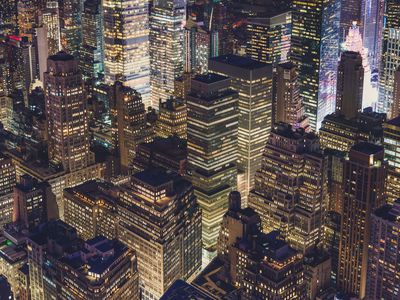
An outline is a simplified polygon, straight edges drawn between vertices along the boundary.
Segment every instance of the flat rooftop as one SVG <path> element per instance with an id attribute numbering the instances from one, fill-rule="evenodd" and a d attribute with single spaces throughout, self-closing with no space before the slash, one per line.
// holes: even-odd
<path id="1" fill-rule="evenodd" d="M 261 68 L 268 66 L 268 64 L 257 61 L 247 57 L 229 54 L 211 58 L 209 59 L 218 62 L 223 63 L 237 67 L 250 70 Z"/>
<path id="2" fill-rule="evenodd" d="M 221 81 L 228 79 L 228 77 L 214 73 L 206 73 L 208 74 L 200 75 L 196 75 L 193 79 L 193 80 L 208 84 L 209 84 Z"/>
<path id="3" fill-rule="evenodd" d="M 396 126 L 400 126 L 400 116 L 399 116 L 395 118 L 387 121 L 388 124 Z"/>
<path id="4" fill-rule="evenodd" d="M 384 149 L 382 146 L 366 142 L 361 142 L 356 144 L 350 149 L 352 150 L 363 153 L 369 155 L 376 154 L 383 151 Z"/>
<path id="5" fill-rule="evenodd" d="M 132 178 L 136 179 L 149 185 L 155 187 L 165 184 L 172 181 L 175 177 L 173 172 L 164 169 L 164 168 L 157 167 L 153 167 L 137 173 L 133 175 L 132 174 Z"/>

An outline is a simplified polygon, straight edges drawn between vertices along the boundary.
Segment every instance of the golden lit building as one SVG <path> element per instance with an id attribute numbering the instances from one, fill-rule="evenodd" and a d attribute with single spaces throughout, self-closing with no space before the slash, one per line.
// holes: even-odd
<path id="1" fill-rule="evenodd" d="M 47 33 L 48 51 L 48 55 L 53 55 L 60 51 L 61 49 L 60 27 L 59 20 L 60 16 L 59 15 L 58 1 L 48 1 L 46 4 L 46 8 L 42 15 L 43 24 L 46 28 Z"/>
<path id="2" fill-rule="evenodd" d="M 102 235 L 110 239 L 116 238 L 117 221 L 116 200 L 118 192 L 111 183 L 92 180 L 64 190 L 64 221 L 75 228 L 82 239 L 90 239 L 96 236 Z"/>
<path id="3" fill-rule="evenodd" d="M 156 122 L 156 135 L 165 138 L 170 136 L 175 135 L 182 139 L 186 139 L 187 135 L 187 112 L 186 105 L 183 99 L 171 96 L 164 102 L 160 101 L 159 106 L 159 113 L 158 118 Z"/>
<path id="4" fill-rule="evenodd" d="M 255 177 L 255 187 L 249 197 L 249 207 L 253 208 L 261 217 L 264 233 L 273 230 L 279 230 L 291 246 L 299 251 L 306 252 L 322 239 L 323 230 L 322 226 L 329 201 L 328 194 L 328 161 L 326 156 L 321 153 L 318 136 L 313 133 L 305 133 L 302 128 L 294 130 L 289 124 L 281 123 L 275 126 L 267 142 L 263 156 L 263 162 Z"/>
<path id="5" fill-rule="evenodd" d="M 134 174 L 129 185 L 122 187 L 118 204 L 119 225 L 118 230 L 119 240 L 136 251 L 138 259 L 138 268 L 140 276 L 141 299 L 145 300 L 154 299 L 159 299 L 175 280 L 182 278 L 186 280 L 197 273 L 201 267 L 201 212 L 197 203 L 192 184 L 177 174 L 161 168 L 151 168 L 144 171 Z"/>

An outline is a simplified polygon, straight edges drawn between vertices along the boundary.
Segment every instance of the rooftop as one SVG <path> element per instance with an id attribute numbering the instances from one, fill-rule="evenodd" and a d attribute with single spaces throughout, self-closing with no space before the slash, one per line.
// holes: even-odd
<path id="1" fill-rule="evenodd" d="M 400 224 L 400 199 L 397 199 L 394 203 L 393 205 L 387 204 L 384 205 L 374 211 L 374 215 L 385 220 L 392 222 L 396 222 L 396 221 Z"/>
<path id="2" fill-rule="evenodd" d="M 230 54 L 228 55 L 224 55 L 216 57 L 209 59 L 218 62 L 223 63 L 237 67 L 246 69 L 251 70 L 265 67 L 268 65 L 267 64 L 257 61 L 247 57 L 239 56 Z"/>
<path id="3" fill-rule="evenodd" d="M 153 152 L 162 153 L 169 157 L 173 157 L 176 160 L 182 160 L 186 159 L 187 155 L 187 147 L 185 141 L 175 136 L 171 136 L 167 138 L 163 138 L 157 137 L 151 142 L 147 143 L 142 143 L 139 147 L 148 149 Z"/>
<path id="4" fill-rule="evenodd" d="M 376 154 L 381 152 L 385 149 L 382 146 L 366 142 L 359 142 L 352 147 L 351 150 L 363 153 L 369 155 Z"/>
<path id="5" fill-rule="evenodd" d="M 400 126 L 400 116 L 397 117 L 387 121 L 388 124 L 396 126 Z"/>
<path id="6" fill-rule="evenodd" d="M 208 74 L 196 75 L 193 79 L 193 80 L 208 84 L 214 83 L 220 81 L 222 81 L 228 79 L 228 77 L 214 73 L 206 73 Z"/>
<path id="7" fill-rule="evenodd" d="M 192 285 L 182 280 L 176 280 L 164 294 L 160 299 L 161 300 L 188 300 L 186 299 L 195 300 L 211 300 L 216 299 L 210 297 L 199 289 Z"/>
<path id="8" fill-rule="evenodd" d="M 154 168 L 149 168 L 141 172 L 135 173 L 137 174 L 132 175 L 132 178 L 136 179 L 149 185 L 155 187 L 166 184 L 175 178 L 176 174 L 163 168 L 159 167 L 152 167 Z"/>
<path id="9" fill-rule="evenodd" d="M 64 51 L 61 51 L 55 54 L 50 56 L 49 59 L 55 61 L 67 61 L 74 60 L 74 56 L 69 54 L 68 53 Z"/>

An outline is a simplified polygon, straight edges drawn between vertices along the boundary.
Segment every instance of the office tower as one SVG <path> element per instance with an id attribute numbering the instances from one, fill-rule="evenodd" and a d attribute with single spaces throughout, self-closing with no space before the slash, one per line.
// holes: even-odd
<path id="1" fill-rule="evenodd" d="M 92 162 L 93 158 L 89 148 L 89 143 L 88 120 L 85 93 L 83 87 L 82 76 L 78 68 L 78 63 L 73 56 L 64 52 L 61 52 L 49 57 L 47 64 L 47 71 L 44 75 L 44 84 L 46 107 L 46 115 L 48 126 L 49 145 L 48 150 L 49 159 L 56 164 L 60 164 L 65 170 L 70 172 L 87 167 Z"/>
<path id="2" fill-rule="evenodd" d="M 381 143 L 382 137 L 383 136 L 382 125 L 386 118 L 386 114 L 373 112 L 371 108 L 365 108 L 362 113 L 359 113 L 357 117 L 349 120 L 343 115 L 336 113 L 328 115 L 323 120 L 319 133 L 321 143 L 321 147 L 325 149 L 328 148 L 344 152 L 348 152 L 352 146 L 358 142 L 363 141 L 374 143 Z"/>
<path id="3" fill-rule="evenodd" d="M 291 40 L 292 46 L 291 60 L 295 63 L 299 73 L 300 90 L 300 94 L 302 98 L 305 109 L 305 114 L 309 117 L 311 128 L 317 130 L 325 115 L 331 112 L 325 109 L 329 104 L 320 102 L 318 97 L 319 83 L 319 73 L 315 70 L 320 70 L 321 62 L 320 63 L 322 31 L 323 4 L 322 0 L 303 1 L 293 0 L 292 31 L 292 36 Z"/>
<path id="4" fill-rule="evenodd" d="M 371 235 L 371 213 L 385 202 L 385 197 L 386 163 L 384 160 L 384 147 L 364 142 L 362 142 L 353 146 L 350 151 L 348 159 L 345 163 L 344 168 L 344 181 L 343 188 L 344 192 L 340 240 L 338 285 L 341 290 L 347 293 L 355 295 L 362 300 L 365 296 L 367 273 L 367 268 L 368 248 Z"/>
<path id="5" fill-rule="evenodd" d="M 284 11 L 280 11 L 271 11 L 267 17 L 263 18 L 248 18 L 246 26 L 246 31 L 249 36 L 246 46 L 246 55 L 255 60 L 266 63 L 271 63 L 275 65 L 279 63 L 287 62 L 291 46 L 292 12 L 288 10 Z"/>
<path id="6" fill-rule="evenodd" d="M 400 200 L 396 200 L 393 205 L 387 204 L 382 206 L 374 211 L 371 216 L 371 233 L 368 260 L 366 299 L 397 299 L 400 294 L 399 288 L 400 284 L 399 269 L 396 265 L 399 259 L 400 251 Z"/>
<path id="7" fill-rule="evenodd" d="M 55 196 L 51 190 L 51 188 L 47 182 L 40 182 L 28 175 L 24 175 L 20 177 L 20 182 L 14 187 L 14 199 L 13 222 L 18 222 L 24 227 L 29 230 L 33 230 L 34 228 L 50 219 L 58 218 L 58 208 L 56 203 Z"/>
<path id="8" fill-rule="evenodd" d="M 167 138 L 162 138 L 156 137 L 152 142 L 144 143 L 140 143 L 137 147 L 136 155 L 132 164 L 134 172 L 139 172 L 152 167 L 162 167 L 168 170 L 171 170 L 183 176 L 187 176 L 187 146 L 186 141 L 175 136 L 171 136 Z"/>
<path id="9" fill-rule="evenodd" d="M 238 137 L 238 157 L 237 164 L 239 174 L 243 175 L 243 182 L 238 181 L 239 186 L 244 186 L 240 189 L 243 199 L 243 205 L 247 207 L 247 196 L 254 186 L 254 175 L 261 163 L 263 150 L 271 128 L 272 118 L 272 65 L 263 63 L 248 58 L 231 55 L 210 58 L 209 65 L 209 70 L 231 78 L 231 86 L 239 95 L 239 114 Z"/>
<path id="10" fill-rule="evenodd" d="M 284 299 L 286 298 L 291 299 L 301 298 L 305 296 L 304 276 L 303 272 L 302 255 L 289 246 L 288 244 L 279 238 L 279 232 L 273 231 L 268 234 L 260 233 L 238 241 L 231 246 L 230 255 L 230 274 L 234 283 L 238 286 L 242 288 L 241 299 L 249 300 L 254 299 L 272 299 L 279 294 L 279 298 Z M 275 267 L 279 264 L 279 268 Z"/>
<path id="11" fill-rule="evenodd" d="M 363 35 L 364 48 L 368 49 L 368 54 L 369 63 L 371 67 L 372 71 L 378 71 L 379 69 L 381 57 L 382 43 L 384 20 L 385 2 L 384 0 L 362 0 L 361 3 L 361 23 L 363 30 L 362 37 Z"/>
<path id="12" fill-rule="evenodd" d="M 328 194 L 327 179 L 328 164 L 327 157 L 321 153 L 318 137 L 313 133 L 305 133 L 303 129 L 293 129 L 289 124 L 281 123 L 274 127 L 267 142 L 263 156 L 263 162 L 255 177 L 255 187 L 249 197 L 249 204 L 261 217 L 264 233 L 273 230 L 279 230 L 292 247 L 303 252 L 309 251 L 322 237 L 322 224 L 328 204 Z"/>
<path id="13" fill-rule="evenodd" d="M 299 91 L 298 76 L 296 68 L 293 63 L 287 62 L 278 65 L 275 77 L 275 85 L 273 109 L 274 113 L 273 119 L 274 123 L 284 122 L 291 125 L 295 128 L 301 127 L 306 130 L 310 130 L 308 122 L 308 118 L 304 116 L 304 110 Z"/>
<path id="14" fill-rule="evenodd" d="M 399 21 L 400 13 L 400 4 L 395 0 L 389 0 L 386 4 L 386 19 L 383 37 L 382 53 L 379 76 L 379 93 L 378 106 L 377 108 L 378 112 L 386 113 L 390 114 L 390 110 L 393 102 L 394 78 L 396 71 L 400 65 L 400 25 Z"/>
<path id="15" fill-rule="evenodd" d="M 330 286 L 331 264 L 331 258 L 328 253 L 320 249 L 316 248 L 311 252 L 304 256 L 303 264 L 304 266 L 304 279 L 306 287 L 306 291 L 307 299 L 316 299 L 323 291 L 327 290 Z"/>
<path id="16" fill-rule="evenodd" d="M 328 211 L 326 214 L 323 227 L 323 235 L 322 244 L 323 248 L 329 255 L 331 259 L 331 281 L 333 286 L 337 286 L 338 269 L 339 257 L 340 233 L 341 219 L 341 214 L 334 211 Z"/>
<path id="17" fill-rule="evenodd" d="M 149 33 L 148 0 L 139 0 L 133 5 L 128 0 L 103 0 L 104 27 L 104 57 L 105 79 L 106 83 L 112 85 L 116 80 L 121 80 L 126 85 L 137 90 L 141 95 L 146 108 L 151 105 L 150 92 L 150 71 L 149 48 Z"/>
<path id="18" fill-rule="evenodd" d="M 182 98 L 178 98 L 171 96 L 164 102 L 160 100 L 159 105 L 159 112 L 158 117 L 156 123 L 156 135 L 162 137 L 168 137 L 173 135 L 177 136 L 182 139 L 186 139 L 187 135 L 187 111 L 185 102 Z"/>
<path id="19" fill-rule="evenodd" d="M 83 5 L 82 22 L 82 43 L 80 46 L 80 64 L 82 71 L 84 77 L 91 78 L 97 78 L 104 73 L 104 68 L 103 29 L 103 14 L 101 0 L 86 0 Z"/>
<path id="20" fill-rule="evenodd" d="M 115 131 L 115 143 L 119 151 L 119 155 L 121 170 L 122 173 L 127 174 L 136 152 L 136 148 L 139 143 L 151 141 L 153 133 L 151 128 L 148 127 L 146 123 L 146 114 L 145 107 L 143 103 L 141 95 L 135 90 L 129 87 L 122 85 L 122 82 L 116 82 L 111 89 L 111 101 L 110 105 L 111 111 L 112 125 Z"/>
<path id="21" fill-rule="evenodd" d="M 75 228 L 82 239 L 91 239 L 99 235 L 105 236 L 110 239 L 116 238 L 117 217 L 116 206 L 117 191 L 111 183 L 91 180 L 74 187 L 64 189 L 64 221 Z"/>
<path id="22" fill-rule="evenodd" d="M 1 153 L 0 154 L 0 196 L 8 194 L 12 192 L 14 187 L 16 183 L 16 178 L 15 167 L 10 158 Z"/>
<path id="23" fill-rule="evenodd" d="M 208 60 L 210 57 L 214 57 L 218 55 L 218 39 L 217 32 L 211 31 L 208 26 L 204 26 L 203 22 L 194 21 L 190 15 L 184 27 L 184 72 L 195 74 L 204 74 L 208 72 Z"/>
<path id="24" fill-rule="evenodd" d="M 357 116 L 357 114 L 361 111 L 362 105 L 363 88 L 364 70 L 360 53 L 350 51 L 346 51 L 342 53 L 339 65 L 337 83 L 336 106 L 336 112 L 345 116 L 346 118 L 351 119 Z"/>
<path id="25" fill-rule="evenodd" d="M 328 157 L 328 181 L 329 201 L 328 210 L 341 214 L 342 209 L 343 195 L 343 170 L 345 158 L 347 151 L 340 151 L 335 149 L 329 148 L 325 148 L 324 152 Z"/>
<path id="26" fill-rule="evenodd" d="M 110 240 L 102 236 L 98 236 L 85 242 L 78 238 L 76 232 L 73 228 L 59 220 L 44 224 L 27 239 L 29 270 L 30 274 L 32 299 L 48 299 L 52 298 L 67 299 L 139 299 L 138 283 L 139 277 L 136 267 L 136 256 L 134 252 L 117 240 Z"/>
<path id="27" fill-rule="evenodd" d="M 77 58 L 79 57 L 79 48 L 82 40 L 82 27 L 81 21 L 82 7 L 81 0 L 60 0 L 59 3 L 60 25 L 61 42 L 61 46 L 62 50 L 72 55 Z"/>
<path id="28" fill-rule="evenodd" d="M 152 107 L 157 108 L 160 100 L 165 100 L 174 94 L 174 88 L 175 79 L 183 74 L 183 43 L 184 31 L 183 27 L 186 19 L 186 3 L 182 0 L 166 0 L 164 1 L 158 1 L 154 2 L 150 12 L 150 32 L 149 36 L 150 48 L 150 66 L 151 68 L 150 75 Z"/>
<path id="29" fill-rule="evenodd" d="M 393 101 L 390 112 L 389 119 L 391 118 L 395 118 L 399 116 L 400 116 L 400 66 L 396 71 L 394 75 L 394 80 L 393 97 Z"/>
<path id="30" fill-rule="evenodd" d="M 325 0 L 323 5 L 322 24 L 322 32 L 320 48 L 320 68 L 318 74 L 319 74 L 318 107 L 321 116 L 331 113 L 335 110 L 336 90 L 337 81 L 338 61 L 340 46 L 340 11 L 342 0 Z M 321 123 L 318 123 L 317 130 L 319 129 Z M 319 122 L 323 121 L 321 118 Z"/>
<path id="31" fill-rule="evenodd" d="M 46 4 L 46 8 L 42 16 L 42 21 L 47 33 L 48 55 L 53 55 L 60 51 L 61 49 L 60 26 L 60 19 L 58 3 L 57 1 L 48 1 Z"/>
<path id="32" fill-rule="evenodd" d="M 383 145 L 385 149 L 385 158 L 388 163 L 388 169 L 387 176 L 386 189 L 387 201 L 392 204 L 400 195 L 400 116 L 383 123 Z"/>
<path id="33" fill-rule="evenodd" d="M 230 88 L 232 83 L 229 78 L 221 75 L 210 73 L 204 75 L 198 75 L 193 78 L 191 84 L 191 90 L 186 98 L 188 123 L 187 127 L 188 143 L 188 168 L 198 202 L 202 210 L 203 244 L 204 249 L 214 250 L 215 248 L 222 218 L 228 206 L 228 196 L 229 192 L 236 189 L 236 182 L 237 170 L 236 163 L 238 155 L 238 94 Z"/>
<path id="34" fill-rule="evenodd" d="M 142 299 L 157 299 L 178 279 L 188 279 L 200 269 L 201 265 L 201 212 L 197 204 L 192 184 L 175 173 L 161 168 L 151 168 L 133 175 L 129 187 L 122 189 L 118 203 L 118 210 L 120 217 L 118 233 L 121 241 L 136 251 L 138 258 L 138 268 L 141 279 L 141 284 Z"/>

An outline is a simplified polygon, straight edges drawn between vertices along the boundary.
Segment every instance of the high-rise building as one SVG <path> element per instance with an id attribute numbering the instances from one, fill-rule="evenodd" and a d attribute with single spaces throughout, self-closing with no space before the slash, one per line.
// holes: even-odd
<path id="1" fill-rule="evenodd" d="M 150 62 L 151 70 L 150 75 L 152 107 L 158 108 L 159 100 L 163 101 L 174 94 L 175 86 L 175 79 L 181 76 L 183 72 L 183 55 L 184 25 L 186 18 L 186 1 L 182 0 L 164 0 L 162 1 L 155 1 L 150 11 L 150 32 L 149 36 L 150 46 Z"/>
<path id="2" fill-rule="evenodd" d="M 379 79 L 379 93 L 378 106 L 377 108 L 378 112 L 391 114 L 390 113 L 393 101 L 394 82 L 394 78 L 396 71 L 400 65 L 400 22 L 398 21 L 400 16 L 400 3 L 396 0 L 389 0 L 386 4 L 386 11 L 385 13 L 386 17 L 383 38 L 382 54 L 381 59 Z"/>
<path id="3" fill-rule="evenodd" d="M 117 240 L 110 240 L 102 236 L 98 236 L 85 242 L 78 238 L 75 229 L 61 221 L 57 220 L 46 223 L 37 229 L 27 240 L 28 258 L 31 296 L 33 300 L 57 298 L 62 299 L 121 299 L 125 300 L 132 299 L 137 300 L 139 297 L 137 263 L 136 256 L 134 252 Z"/>
<path id="4" fill-rule="evenodd" d="M 388 202 L 393 203 L 400 195 L 400 116 L 383 123 L 383 145 L 385 149 L 385 158 L 388 163 L 388 167 L 386 187 L 386 193 Z"/>
<path id="5" fill-rule="evenodd" d="M 57 1 L 48 1 L 46 4 L 46 8 L 42 16 L 42 21 L 47 33 L 47 47 L 48 51 L 47 55 L 53 55 L 57 53 L 61 50 L 60 23 L 60 17 L 58 3 Z"/>
<path id="6" fill-rule="evenodd" d="M 357 117 L 352 119 L 347 119 L 343 114 L 334 113 L 326 116 L 323 121 L 319 133 L 322 148 L 326 149 L 327 148 L 334 149 L 339 151 L 348 152 L 352 146 L 358 142 L 363 141 L 374 143 L 381 143 L 383 133 L 382 129 L 382 125 L 386 118 L 386 114 L 373 112 L 371 108 L 364 109 L 362 113 L 359 113 Z"/>
<path id="7" fill-rule="evenodd" d="M 313 133 L 305 133 L 303 129 L 293 129 L 289 124 L 281 123 L 274 127 L 267 142 L 263 156 L 263 162 L 255 177 L 255 187 L 249 197 L 249 204 L 261 217 L 264 233 L 273 230 L 279 230 L 293 248 L 305 252 L 309 251 L 322 237 L 323 231 L 322 227 L 325 213 L 328 205 L 328 172 L 328 164 L 327 157 L 321 153 L 318 137 Z"/>
<path id="8" fill-rule="evenodd" d="M 187 139 L 187 110 L 186 105 L 184 99 L 171 96 L 165 102 L 161 101 L 159 103 L 159 112 L 158 117 L 156 123 L 156 127 L 155 132 L 157 136 L 163 137 L 167 137 L 175 135 L 182 139 Z"/>
<path id="9" fill-rule="evenodd" d="M 17 3 L 17 11 L 19 36 L 23 37 L 27 37 L 29 42 L 33 42 L 35 34 L 35 29 L 38 24 L 38 18 L 39 12 L 38 1 L 24 0 L 18 0 Z"/>
<path id="10" fill-rule="evenodd" d="M 73 56 L 64 52 L 60 52 L 48 58 L 47 71 L 44 75 L 44 80 L 46 108 L 46 117 L 48 124 L 49 145 L 48 150 L 49 159 L 56 164 L 60 164 L 65 171 L 74 171 L 84 168 L 93 162 L 93 156 L 89 149 L 89 138 L 88 119 L 85 94 L 83 87 L 82 76 L 78 68 L 78 63 Z"/>
<path id="11" fill-rule="evenodd" d="M 348 30 L 352 25 L 355 20 L 357 24 L 361 24 L 361 1 L 359 0 L 343 0 L 341 1 L 340 12 L 340 31 L 341 41 L 343 42 L 348 32 Z"/>
<path id="12" fill-rule="evenodd" d="M 153 135 L 153 130 L 146 124 L 146 110 L 140 93 L 133 89 L 122 84 L 122 82 L 116 82 L 111 89 L 111 101 L 110 105 L 111 115 L 114 133 L 114 141 L 116 146 L 119 150 L 119 155 L 121 172 L 125 174 L 128 173 L 136 153 L 136 148 L 139 143 L 152 141 Z"/>
<path id="13" fill-rule="evenodd" d="M 368 57 L 370 66 L 372 71 L 378 71 L 380 64 L 381 60 L 382 42 L 384 21 L 385 1 L 383 0 L 361 0 L 361 23 L 363 31 L 362 37 L 363 35 L 364 48 L 368 49 Z"/>
<path id="14" fill-rule="evenodd" d="M 400 249 L 400 200 L 396 200 L 392 205 L 387 204 L 382 206 L 374 211 L 371 216 L 371 235 L 369 243 L 367 280 L 366 289 L 366 299 L 394 299 L 399 298 L 400 294 L 399 288 L 400 284 L 399 268 L 395 264 L 399 261 Z"/>
<path id="15" fill-rule="evenodd" d="M 305 114 L 309 117 L 311 128 L 317 130 L 325 115 L 332 112 L 328 108 L 331 106 L 327 103 L 323 102 L 323 98 L 319 99 L 318 94 L 320 82 L 320 75 L 319 71 L 321 66 L 321 47 L 322 31 L 323 9 L 323 0 L 315 0 L 309 1 L 293 0 L 293 12 L 292 17 L 293 23 L 291 44 L 292 42 L 291 60 L 295 63 L 299 73 L 300 90 L 300 94 L 302 98 L 305 109 Z"/>
<path id="16" fill-rule="evenodd" d="M 371 213 L 385 202 L 385 196 L 386 164 L 384 160 L 384 147 L 370 143 L 362 142 L 353 146 L 350 151 L 344 166 L 343 205 L 341 223 L 341 231 L 339 251 L 339 256 L 338 285 L 341 290 L 349 294 L 353 294 L 362 299 L 365 297 L 367 277 L 368 250 L 371 233 Z"/>
<path id="17" fill-rule="evenodd" d="M 269 16 L 264 18 L 248 18 L 246 26 L 246 31 L 249 35 L 246 47 L 246 54 L 253 59 L 262 62 L 276 64 L 285 62 L 289 59 L 288 55 L 289 55 L 291 45 L 292 13 L 289 9 L 284 11 L 271 11 Z"/>
<path id="18" fill-rule="evenodd" d="M 197 203 L 192 184 L 175 173 L 161 168 L 152 168 L 132 175 L 130 186 L 122 189 L 118 203 L 118 212 L 120 217 L 118 233 L 121 241 L 136 251 L 138 258 L 138 268 L 140 275 L 140 283 L 142 299 L 159 299 L 174 281 L 181 278 L 185 280 L 196 274 L 201 266 L 201 212 Z"/>
<path id="19" fill-rule="evenodd" d="M 215 248 L 222 218 L 228 206 L 228 193 L 236 189 L 237 171 L 236 163 L 238 154 L 238 94 L 230 88 L 231 84 L 230 78 L 220 75 L 209 73 L 204 75 L 198 75 L 191 81 L 191 89 L 186 99 L 188 115 L 188 168 L 198 201 L 202 210 L 203 234 L 203 248 L 214 250 Z"/>
<path id="20" fill-rule="evenodd" d="M 74 227 L 81 238 L 85 239 L 91 239 L 99 235 L 105 236 L 110 239 L 116 238 L 117 220 L 116 203 L 117 191 L 111 183 L 92 180 L 64 190 L 64 218 L 65 222 Z"/>
<path id="21" fill-rule="evenodd" d="M 18 223 L 28 230 L 32 230 L 39 225 L 45 222 L 49 219 L 53 219 L 58 218 L 58 208 L 56 202 L 55 196 L 52 192 L 49 184 L 45 182 L 39 182 L 28 175 L 24 175 L 20 177 L 20 182 L 14 187 L 14 198 L 13 221 Z"/>
<path id="22" fill-rule="evenodd" d="M 8 157 L 1 153 L 0 154 L 0 196 L 6 195 L 7 194 L 12 193 L 14 187 L 16 183 L 16 178 L 15 167 L 11 159 L 11 158 Z"/>
<path id="23" fill-rule="evenodd" d="M 399 116 L 400 116 L 400 66 L 396 71 L 394 75 L 394 83 L 393 96 L 393 100 L 390 112 L 389 119 L 391 118 L 395 118 Z"/>
<path id="24" fill-rule="evenodd" d="M 338 70 L 336 100 L 336 112 L 342 114 L 349 119 L 356 117 L 361 110 L 362 106 L 363 88 L 364 70 L 360 53 L 350 51 L 346 51 L 341 54 L 341 58 Z"/>
<path id="25" fill-rule="evenodd" d="M 271 64 L 267 64 L 243 57 L 232 55 L 227 55 L 209 59 L 209 71 L 231 77 L 231 88 L 239 94 L 239 114 L 238 137 L 238 158 L 237 163 L 240 176 L 238 181 L 239 189 L 243 198 L 243 205 L 247 207 L 247 199 L 249 192 L 254 188 L 254 175 L 261 163 L 263 150 L 271 128 L 272 122 L 272 68 Z"/>
<path id="26" fill-rule="evenodd" d="M 304 110 L 299 91 L 298 76 L 295 65 L 290 62 L 286 62 L 288 63 L 278 64 L 275 79 L 274 103 L 273 108 L 274 114 L 273 119 L 274 123 L 284 122 L 290 124 L 294 128 L 302 127 L 306 130 L 309 130 L 308 118 L 304 116 Z"/>
<path id="27" fill-rule="evenodd" d="M 133 6 L 131 1 L 125 0 L 103 0 L 104 27 L 104 58 L 105 78 L 106 84 L 112 84 L 118 80 L 122 81 L 126 85 L 137 90 L 141 95 L 146 108 L 151 105 L 150 92 L 150 70 L 149 47 L 149 18 L 148 13 L 149 0 L 138 0 Z"/>
<path id="28" fill-rule="evenodd" d="M 324 224 L 324 229 L 323 238 L 322 242 L 323 248 L 329 255 L 331 259 L 331 273 L 330 275 L 333 286 L 337 286 L 338 269 L 339 257 L 340 233 L 341 219 L 341 214 L 334 211 L 330 211 L 326 213 Z"/>
<path id="29" fill-rule="evenodd" d="M 86 0 L 83 5 L 82 22 L 82 42 L 80 46 L 80 51 L 79 60 L 83 75 L 88 78 L 96 78 L 103 74 L 104 70 L 103 27 L 103 14 L 101 0 Z"/>
<path id="30" fill-rule="evenodd" d="M 59 3 L 60 23 L 61 45 L 62 50 L 72 55 L 77 58 L 79 57 L 79 48 L 81 44 L 82 34 L 81 20 L 82 8 L 82 0 L 60 0 Z"/>

